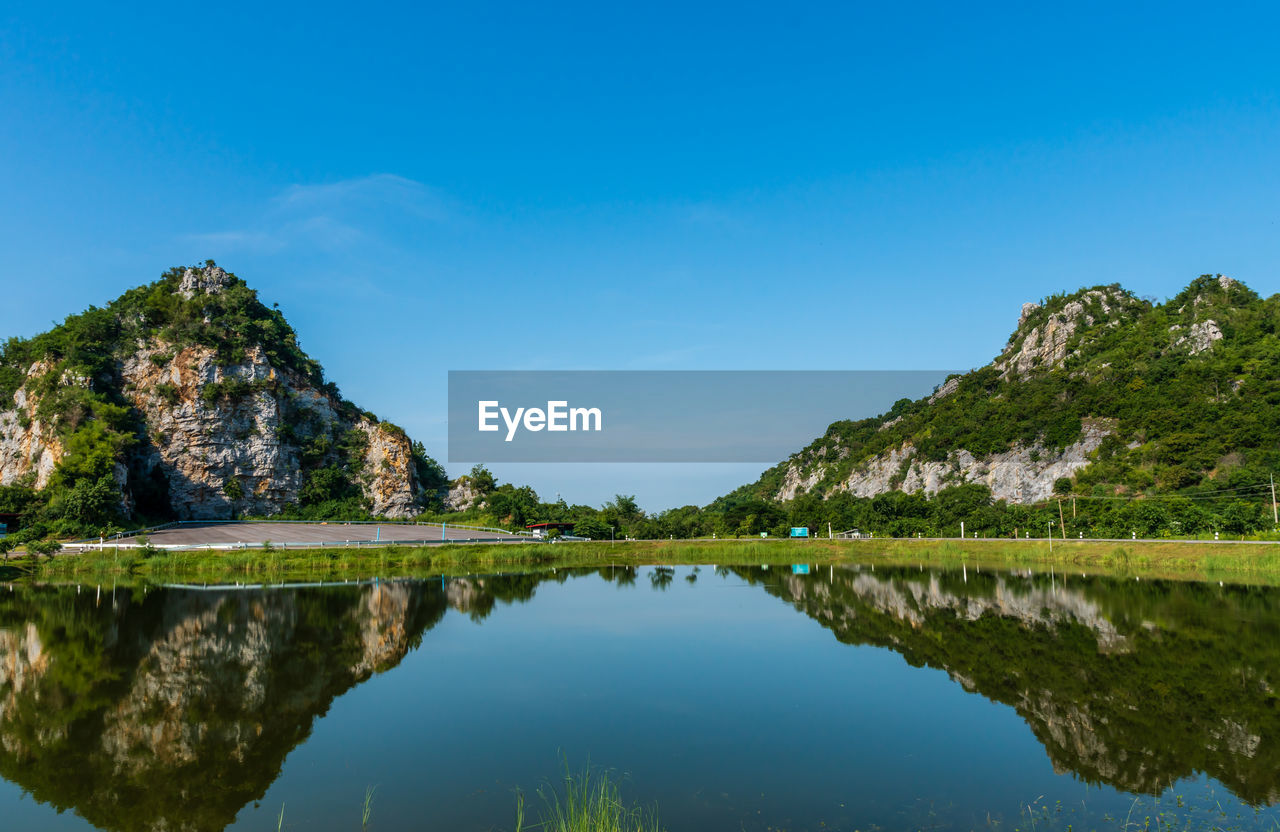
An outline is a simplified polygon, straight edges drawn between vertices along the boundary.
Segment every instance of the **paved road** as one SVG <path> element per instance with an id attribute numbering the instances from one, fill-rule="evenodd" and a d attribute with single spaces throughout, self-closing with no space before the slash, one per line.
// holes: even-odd
<path id="1" fill-rule="evenodd" d="M 428 524 L 345 524 L 336 522 L 326 523 L 188 523 L 152 532 L 146 537 L 155 546 L 199 546 L 230 547 L 241 543 L 260 544 L 266 541 L 281 545 L 312 544 L 335 544 L 378 541 L 383 542 L 436 542 L 470 540 L 480 540 L 504 542 L 528 541 L 530 537 L 506 533 Z M 136 542 L 135 538 L 123 538 L 118 542 L 123 545 Z M 108 546 L 118 541 L 110 540 Z"/>

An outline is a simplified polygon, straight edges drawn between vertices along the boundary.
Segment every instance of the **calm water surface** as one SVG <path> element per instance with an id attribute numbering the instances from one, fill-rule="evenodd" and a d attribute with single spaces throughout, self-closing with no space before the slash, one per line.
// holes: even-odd
<path id="1" fill-rule="evenodd" d="M 1009 572 L 868 567 L 840 568 L 611 568 L 414 582 L 261 589 L 0 587 L 0 829 L 169 830 L 274 829 L 282 805 L 287 829 L 356 830 L 366 786 L 376 786 L 373 830 L 511 830 L 516 790 L 531 793 L 555 779 L 565 763 L 613 769 L 631 799 L 658 804 L 665 826 L 675 830 L 1120 829 L 1124 826 L 1276 830 L 1280 790 L 1280 591 L 1271 588 Z"/>

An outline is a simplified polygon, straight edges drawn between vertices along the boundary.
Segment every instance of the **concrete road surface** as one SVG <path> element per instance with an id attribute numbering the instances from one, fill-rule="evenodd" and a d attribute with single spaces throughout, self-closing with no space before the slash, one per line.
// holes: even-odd
<path id="1" fill-rule="evenodd" d="M 280 523 L 266 522 L 228 523 L 211 522 L 207 523 L 188 523 L 148 533 L 147 538 L 155 546 L 199 546 L 230 547 L 240 543 L 259 544 L 268 541 L 281 546 L 304 544 L 341 544 L 347 542 L 433 542 L 479 540 L 506 542 L 529 541 L 530 537 L 502 532 L 461 528 L 436 524 L 345 524 L 340 522 L 320 523 Z M 123 538 L 118 541 L 112 540 L 107 543 L 127 544 L 136 542 L 136 538 Z"/>

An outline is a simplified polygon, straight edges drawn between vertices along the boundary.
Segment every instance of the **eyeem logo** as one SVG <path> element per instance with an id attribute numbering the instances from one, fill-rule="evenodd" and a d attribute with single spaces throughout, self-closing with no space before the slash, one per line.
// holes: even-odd
<path id="1" fill-rule="evenodd" d="M 554 432 L 579 431 L 602 431 L 602 413 L 600 408 L 568 407 L 568 402 L 563 400 L 548 401 L 546 409 L 534 407 L 529 408 L 517 407 L 513 413 L 494 399 L 478 401 L 478 430 L 484 432 L 495 432 L 501 430 L 497 422 L 499 416 L 506 427 L 505 442 L 511 442 L 521 426 L 531 432 L 549 431 Z"/>
<path id="2" fill-rule="evenodd" d="M 773 465 L 824 434 L 834 421 L 879 417 L 888 422 L 896 401 L 926 397 L 947 379 L 946 371 L 613 371 L 579 370 L 558 371 L 450 370 L 448 376 L 449 463 L 564 462 L 630 463 L 651 462 L 746 462 Z"/>

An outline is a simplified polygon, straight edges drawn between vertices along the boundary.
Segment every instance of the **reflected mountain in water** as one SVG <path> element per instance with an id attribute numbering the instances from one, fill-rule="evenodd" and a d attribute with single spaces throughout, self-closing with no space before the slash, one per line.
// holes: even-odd
<path id="1" fill-rule="evenodd" d="M 827 627 L 844 643 L 887 647 L 901 654 L 911 665 L 942 669 L 964 688 L 1015 708 L 1044 746 L 1056 770 L 1134 793 L 1157 794 L 1177 780 L 1203 771 L 1254 805 L 1280 802 L 1280 593 L 1271 588 L 1022 573 L 948 572 L 863 567 L 797 575 L 759 569 L 732 570 Z"/>
<path id="2" fill-rule="evenodd" d="M 64 588 L 27 589 L 0 594 L 0 774 L 59 809 L 72 809 L 98 827 L 123 830 L 162 829 L 219 830 L 228 825 L 243 806 L 261 796 L 278 775 L 285 756 L 308 736 L 313 723 L 338 695 L 376 673 L 393 667 L 445 613 L 446 600 L 439 584 L 382 584 L 352 589 L 217 591 L 184 590 L 85 592 Z"/>
<path id="3" fill-rule="evenodd" d="M 288 753 L 304 741 L 335 698 L 375 674 L 395 667 L 451 607 L 479 622 L 499 605 L 528 601 L 540 582 L 598 573 L 621 584 L 635 580 L 634 568 L 561 570 L 547 575 L 514 575 L 305 588 L 99 590 L 70 587 L 10 587 L 0 593 L 0 776 L 21 786 L 39 801 L 76 812 L 99 828 L 122 830 L 221 830 L 274 782 Z"/>

